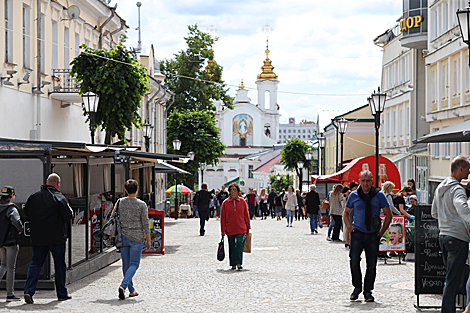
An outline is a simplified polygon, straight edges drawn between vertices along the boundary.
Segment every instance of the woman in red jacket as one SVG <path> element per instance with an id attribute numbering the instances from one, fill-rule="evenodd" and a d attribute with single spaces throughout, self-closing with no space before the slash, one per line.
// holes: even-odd
<path id="1" fill-rule="evenodd" d="M 250 218 L 247 205 L 244 199 L 239 196 L 240 189 L 237 183 L 233 183 L 229 185 L 229 191 L 230 197 L 223 202 L 221 210 L 221 232 L 223 237 L 226 233 L 228 235 L 229 247 L 229 256 L 231 268 L 233 270 L 237 268 L 240 270 L 242 269 L 243 249 L 243 243 L 244 235 L 249 233 L 250 225 Z"/>

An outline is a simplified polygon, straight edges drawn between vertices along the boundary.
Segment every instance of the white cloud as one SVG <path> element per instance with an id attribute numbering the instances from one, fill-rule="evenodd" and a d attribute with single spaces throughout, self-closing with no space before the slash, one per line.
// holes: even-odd
<path id="1" fill-rule="evenodd" d="M 359 0 L 355 1 L 293 0 L 288 1 L 274 0 L 237 1 L 207 0 L 180 0 L 173 1 L 143 0 L 141 10 L 142 38 L 145 54 L 153 43 L 157 59 L 171 58 L 174 53 L 186 48 L 183 37 L 187 35 L 187 25 L 197 23 L 203 31 L 212 24 L 216 26 L 219 40 L 214 47 L 216 61 L 224 67 L 223 78 L 227 84 L 238 85 L 243 77 L 245 86 L 255 88 L 256 76 L 260 73 L 265 57 L 265 35 L 261 30 L 267 23 L 274 29 L 269 38 L 270 57 L 280 80 L 279 91 L 322 94 L 369 94 L 380 84 L 381 70 L 381 50 L 372 43 L 373 39 L 394 24 L 401 13 L 402 0 Z M 291 116 L 315 120 L 318 110 L 326 108 L 352 109 L 366 103 L 366 96 L 333 97 L 300 95 L 280 93 L 278 97 L 283 123 Z M 127 46 L 137 46 L 137 8 L 134 1 L 118 1 L 117 13 L 126 20 L 129 26 Z M 256 93 L 250 90 L 249 96 L 256 103 Z M 232 96 L 236 88 L 231 88 Z"/>

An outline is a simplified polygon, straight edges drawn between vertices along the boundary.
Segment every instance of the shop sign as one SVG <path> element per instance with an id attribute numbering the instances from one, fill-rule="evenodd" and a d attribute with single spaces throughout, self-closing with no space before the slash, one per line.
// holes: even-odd
<path id="1" fill-rule="evenodd" d="M 410 17 L 403 19 L 400 20 L 400 29 L 403 33 L 404 32 L 411 28 L 418 28 L 420 27 L 422 22 L 423 22 L 423 17 L 418 15 L 419 16 Z"/>

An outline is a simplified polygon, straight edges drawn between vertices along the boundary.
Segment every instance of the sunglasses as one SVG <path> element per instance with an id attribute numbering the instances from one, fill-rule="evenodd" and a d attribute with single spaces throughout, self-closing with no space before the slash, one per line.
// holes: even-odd
<path id="1" fill-rule="evenodd" d="M 230 188 L 229 191 L 239 191 L 235 188 Z"/>

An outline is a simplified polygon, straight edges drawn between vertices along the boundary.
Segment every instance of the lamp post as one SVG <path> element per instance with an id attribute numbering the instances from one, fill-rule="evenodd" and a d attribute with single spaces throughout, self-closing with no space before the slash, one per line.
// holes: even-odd
<path id="1" fill-rule="evenodd" d="M 469 41 L 470 35 L 470 0 L 467 6 L 467 7 L 461 10 L 460 9 L 456 12 L 459 24 L 462 37 L 463 40 L 465 44 L 469 45 L 469 50 L 470 48 L 470 39 Z"/>
<path id="2" fill-rule="evenodd" d="M 191 151 L 189 152 L 188 152 L 187 156 L 189 157 L 190 161 L 193 161 L 195 156 L 195 153 Z"/>
<path id="3" fill-rule="evenodd" d="M 90 90 L 81 96 L 82 98 L 82 106 L 88 114 L 89 115 L 90 125 L 91 139 L 91 143 L 94 144 L 95 125 L 94 124 L 94 116 L 97 111 L 99 102 L 99 95 L 93 93 L 90 88 Z"/>
<path id="4" fill-rule="evenodd" d="M 177 179 L 178 178 L 177 175 L 178 175 L 176 172 L 175 177 L 175 221 L 176 219 L 177 221 L 179 212 L 178 207 L 178 192 L 177 186 L 178 188 Z M 177 139 L 174 139 L 173 142 L 173 147 L 175 151 L 179 151 L 181 147 L 181 141 Z"/>
<path id="5" fill-rule="evenodd" d="M 203 180 L 204 171 L 206 167 L 206 164 L 204 163 L 200 163 L 201 175 L 201 183 L 205 182 Z"/>
<path id="6" fill-rule="evenodd" d="M 299 183 L 299 189 L 301 194 L 302 192 L 302 171 L 304 164 L 304 162 L 302 161 L 298 161 L 297 163 L 297 167 L 298 167 L 300 171 L 298 172 L 300 172 Z"/>
<path id="7" fill-rule="evenodd" d="M 319 146 L 321 151 L 321 164 L 320 175 L 323 175 L 324 173 L 324 168 L 325 170 L 324 163 L 324 149 L 326 141 L 326 139 L 323 135 L 323 133 L 320 133 L 320 137 L 318 137 Z"/>
<path id="8" fill-rule="evenodd" d="M 308 162 L 310 164 L 310 160 L 312 159 L 313 155 L 312 151 L 309 148 L 305 153 L 305 158 Z M 307 167 L 307 179 L 308 185 L 310 185 L 310 181 L 309 172 L 310 165 L 309 164 Z M 308 189 L 307 190 L 308 192 Z"/>
<path id="9" fill-rule="evenodd" d="M 374 89 L 374 91 L 368 99 L 367 99 L 370 107 L 371 113 L 375 118 L 375 124 L 376 146 L 376 164 L 375 183 L 376 187 L 379 187 L 379 174 L 378 176 L 379 168 L 379 139 L 380 119 L 380 115 L 384 110 L 386 99 L 386 94 L 380 92 L 380 88 L 379 86 L 377 94 Z"/>
<path id="10" fill-rule="evenodd" d="M 146 152 L 149 152 L 150 144 L 150 140 L 152 135 L 153 129 L 153 127 L 146 119 L 143 125 L 143 131 L 144 135 Z"/>
<path id="11" fill-rule="evenodd" d="M 347 130 L 348 122 L 346 119 L 343 118 L 338 121 L 337 120 L 338 126 L 338 130 L 340 134 L 341 155 L 341 162 L 339 168 L 340 171 L 343 167 L 343 137 Z"/>

